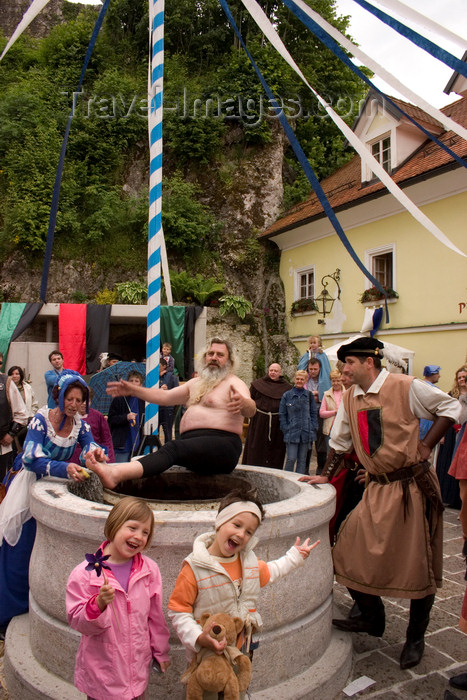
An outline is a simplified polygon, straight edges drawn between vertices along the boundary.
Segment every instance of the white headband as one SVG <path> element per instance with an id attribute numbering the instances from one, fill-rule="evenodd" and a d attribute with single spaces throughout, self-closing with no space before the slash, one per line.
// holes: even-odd
<path id="1" fill-rule="evenodd" d="M 217 515 L 215 522 L 215 530 L 219 529 L 224 524 L 232 519 L 241 512 L 248 512 L 254 514 L 258 519 L 260 524 L 262 520 L 261 511 L 257 505 L 250 501 L 241 501 L 232 503 L 227 506 L 219 513 Z"/>

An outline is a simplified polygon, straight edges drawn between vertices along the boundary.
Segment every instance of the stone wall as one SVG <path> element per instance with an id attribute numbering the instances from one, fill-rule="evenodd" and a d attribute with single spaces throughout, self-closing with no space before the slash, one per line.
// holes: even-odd
<path id="1" fill-rule="evenodd" d="M 236 352 L 236 373 L 249 387 L 253 380 L 265 374 L 270 364 L 274 362 L 280 362 L 284 376 L 292 378 L 295 371 L 298 359 L 298 353 L 294 345 L 290 342 L 286 333 L 273 335 L 266 332 L 265 336 L 261 337 L 255 330 L 256 323 L 250 325 L 243 322 L 235 315 L 221 317 L 217 309 L 207 309 L 207 329 L 206 336 L 208 341 L 214 337 L 225 338 L 233 344 Z"/>
<path id="2" fill-rule="evenodd" d="M 258 337 L 252 334 L 250 326 L 245 324 L 237 317 L 233 315 L 221 317 L 217 309 L 208 309 L 207 316 L 207 341 L 215 337 L 228 340 L 233 345 L 236 355 L 235 373 L 249 386 L 256 377 L 256 373 L 258 358 L 261 352 L 261 345 Z"/>

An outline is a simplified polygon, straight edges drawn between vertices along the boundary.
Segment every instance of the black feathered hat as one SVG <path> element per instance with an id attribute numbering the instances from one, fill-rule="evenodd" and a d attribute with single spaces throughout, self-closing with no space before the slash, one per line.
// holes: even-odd
<path id="1" fill-rule="evenodd" d="M 344 363 L 347 356 L 382 357 L 383 357 L 382 349 L 384 348 L 384 344 L 375 338 L 367 337 L 361 337 L 350 343 L 341 345 L 337 353 L 337 358 Z"/>

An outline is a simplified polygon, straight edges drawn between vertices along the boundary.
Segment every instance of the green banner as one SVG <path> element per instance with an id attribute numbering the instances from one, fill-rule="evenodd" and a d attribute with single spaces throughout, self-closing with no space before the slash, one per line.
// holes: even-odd
<path id="1" fill-rule="evenodd" d="M 0 315 L 0 352 L 3 353 L 3 364 L 0 368 L 3 371 L 7 357 L 11 337 L 21 317 L 26 306 L 26 303 L 11 303 L 3 302 Z"/>
<path id="2" fill-rule="evenodd" d="M 185 306 L 161 306 L 161 346 L 166 342 L 170 343 L 172 347 L 171 354 L 174 358 L 175 368 L 176 372 L 182 377 L 184 377 L 185 358 L 184 357 L 184 340 L 185 318 Z"/>

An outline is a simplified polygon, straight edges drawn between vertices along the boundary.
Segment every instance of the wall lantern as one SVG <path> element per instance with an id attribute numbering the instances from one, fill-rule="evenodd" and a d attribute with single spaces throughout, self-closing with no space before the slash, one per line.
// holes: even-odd
<path id="1" fill-rule="evenodd" d="M 315 298 L 315 302 L 318 313 L 323 314 L 323 319 L 318 319 L 319 324 L 325 324 L 325 317 L 331 313 L 335 300 L 335 298 L 328 292 L 327 287 L 329 283 L 325 281 L 327 277 L 335 282 L 338 291 L 336 299 L 340 299 L 341 289 L 339 285 L 340 275 L 340 270 L 338 267 L 333 274 L 326 275 L 320 280 L 323 287 L 319 295 Z"/>

